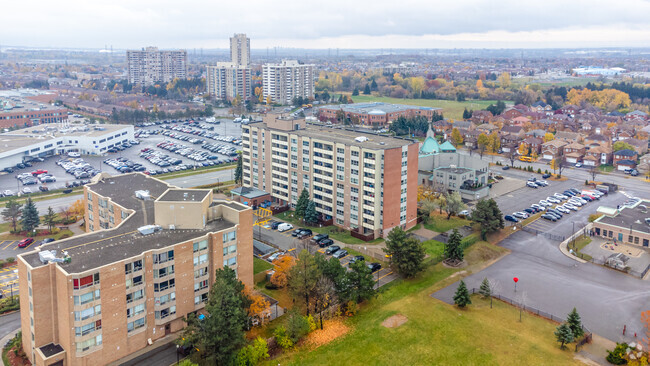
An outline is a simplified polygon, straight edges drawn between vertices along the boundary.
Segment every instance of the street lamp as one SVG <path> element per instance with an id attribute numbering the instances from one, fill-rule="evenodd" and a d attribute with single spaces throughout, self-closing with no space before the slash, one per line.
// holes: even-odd
<path id="1" fill-rule="evenodd" d="M 180 345 L 177 344 L 176 347 L 177 363 L 178 366 L 180 361 L 179 356 L 179 351 Z"/>
<path id="2" fill-rule="evenodd" d="M 11 296 L 12 304 L 14 303 L 13 292 L 13 286 L 14 282 L 12 282 L 11 285 Z M 16 274 L 16 279 L 17 281 L 18 271 L 18 270 L 17 269 L 12 272 Z"/>

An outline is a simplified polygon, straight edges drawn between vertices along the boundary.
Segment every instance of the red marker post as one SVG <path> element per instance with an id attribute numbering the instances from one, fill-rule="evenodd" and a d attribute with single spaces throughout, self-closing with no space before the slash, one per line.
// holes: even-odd
<path id="1" fill-rule="evenodd" d="M 514 277 L 513 279 L 515 286 L 515 293 L 517 290 L 517 282 L 519 281 L 518 277 Z"/>

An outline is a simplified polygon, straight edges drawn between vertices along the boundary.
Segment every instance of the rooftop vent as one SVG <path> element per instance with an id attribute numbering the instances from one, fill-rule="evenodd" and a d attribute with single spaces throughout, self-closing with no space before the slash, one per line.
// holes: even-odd
<path id="1" fill-rule="evenodd" d="M 360 142 L 364 142 L 368 141 L 368 138 L 364 136 L 360 136 L 355 138 L 355 141 Z"/>
<path id="2" fill-rule="evenodd" d="M 135 194 L 136 198 L 144 200 L 149 200 L 150 198 L 150 194 L 148 190 L 137 190 L 139 191 L 135 191 Z"/>
<path id="3" fill-rule="evenodd" d="M 143 235 L 149 235 L 157 231 L 161 230 L 161 226 L 157 225 L 144 225 L 146 226 L 139 227 L 137 230 Z"/>

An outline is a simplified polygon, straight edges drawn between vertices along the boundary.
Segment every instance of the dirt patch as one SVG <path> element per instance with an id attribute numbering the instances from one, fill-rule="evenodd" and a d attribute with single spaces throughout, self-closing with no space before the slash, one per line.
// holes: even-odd
<path id="1" fill-rule="evenodd" d="M 407 317 L 401 314 L 397 314 L 388 318 L 382 322 L 382 326 L 383 326 L 387 328 L 396 328 L 404 324 L 408 319 Z"/>
<path id="2" fill-rule="evenodd" d="M 308 336 L 305 340 L 305 345 L 316 348 L 331 342 L 332 341 L 347 334 L 350 330 L 350 327 L 346 325 L 343 321 L 339 319 L 334 319 L 336 320 L 324 321 L 324 330 L 317 329 L 308 335 Z"/>
<path id="3" fill-rule="evenodd" d="M 467 262 L 465 261 L 460 262 L 458 265 L 451 265 L 443 261 L 442 264 L 444 267 L 449 268 L 462 268 L 467 267 Z"/>

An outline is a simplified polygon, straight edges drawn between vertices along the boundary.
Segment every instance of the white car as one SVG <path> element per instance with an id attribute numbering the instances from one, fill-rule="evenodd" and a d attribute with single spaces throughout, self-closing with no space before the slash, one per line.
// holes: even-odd
<path id="1" fill-rule="evenodd" d="M 28 194 L 32 193 L 31 189 L 29 187 L 26 187 L 22 188 L 22 193 L 24 194 Z"/>
<path id="2" fill-rule="evenodd" d="M 540 205 L 548 207 L 552 206 L 552 203 L 549 202 L 544 200 L 541 200 L 539 203 Z"/>
<path id="3" fill-rule="evenodd" d="M 559 199 L 562 200 L 568 200 L 566 199 L 570 198 L 565 195 L 559 193 L 555 193 L 554 196 L 554 197 Z"/>
<path id="4" fill-rule="evenodd" d="M 280 232 L 282 232 L 293 229 L 293 225 L 288 223 L 283 223 L 279 225 L 278 224 L 278 229 L 276 229 Z"/>
<path id="5" fill-rule="evenodd" d="M 562 202 L 558 199 L 554 197 L 549 197 L 545 200 L 552 203 L 560 204 L 558 203 Z"/>
<path id="6" fill-rule="evenodd" d="M 571 199 L 567 202 L 574 206 L 580 207 L 583 206 L 583 203 L 574 198 L 572 199 Z"/>
<path id="7" fill-rule="evenodd" d="M 16 176 L 17 179 L 21 179 L 29 177 L 32 177 L 32 174 L 30 173 L 21 173 L 17 175 Z"/>
<path id="8" fill-rule="evenodd" d="M 557 206 L 555 209 L 562 213 L 569 214 L 572 212 L 568 209 L 562 206 Z"/>
<path id="9" fill-rule="evenodd" d="M 576 162 L 575 167 L 578 168 L 582 167 L 582 163 L 577 163 Z"/>
<path id="10" fill-rule="evenodd" d="M 546 209 L 546 207 L 542 205 L 538 204 L 535 204 L 531 205 L 531 207 L 536 209 L 540 211 L 545 211 Z"/>
<path id="11" fill-rule="evenodd" d="M 3 196 L 8 197 L 8 196 L 12 196 L 15 194 L 10 190 L 5 190 L 2 192 Z"/>
<path id="12" fill-rule="evenodd" d="M 76 158 L 80 157 L 80 154 L 76 152 L 68 152 L 68 154 L 66 154 L 70 157 Z"/>
<path id="13" fill-rule="evenodd" d="M 533 188 L 538 188 L 537 184 L 533 183 L 535 182 L 530 182 L 530 181 L 526 183 L 527 186 Z"/>
<path id="14" fill-rule="evenodd" d="M 529 217 L 529 215 L 527 213 L 523 212 L 514 212 L 512 215 L 516 217 L 521 219 L 525 219 Z"/>
<path id="15" fill-rule="evenodd" d="M 471 213 L 467 210 L 464 210 L 460 212 L 457 214 L 460 216 L 469 216 L 470 214 Z"/>
<path id="16" fill-rule="evenodd" d="M 562 206 L 564 207 L 571 210 L 576 211 L 577 211 L 577 207 L 569 203 L 566 203 Z"/>

